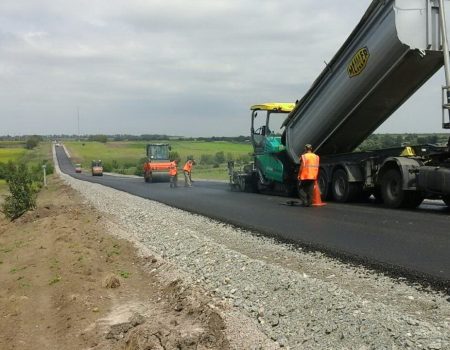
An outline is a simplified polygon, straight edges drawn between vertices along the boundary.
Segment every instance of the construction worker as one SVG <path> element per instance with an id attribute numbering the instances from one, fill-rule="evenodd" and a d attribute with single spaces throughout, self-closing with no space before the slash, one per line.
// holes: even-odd
<path id="1" fill-rule="evenodd" d="M 178 187 L 177 181 L 178 181 L 177 169 L 177 165 L 176 160 L 175 160 L 170 163 L 169 173 L 170 179 L 170 188 L 173 188 Z"/>
<path id="2" fill-rule="evenodd" d="M 185 181 L 185 187 L 191 187 L 192 185 L 191 177 L 192 167 L 194 163 L 194 161 L 190 159 L 188 159 L 183 168 L 184 175 Z"/>
<path id="3" fill-rule="evenodd" d="M 299 196 L 303 203 L 303 206 L 308 207 L 312 206 L 312 201 L 314 188 L 314 184 L 318 177 L 319 169 L 319 163 L 320 161 L 319 156 L 313 153 L 312 146 L 309 144 L 305 144 L 305 151 L 300 157 L 300 167 L 298 175 L 298 180 L 300 181 Z"/>

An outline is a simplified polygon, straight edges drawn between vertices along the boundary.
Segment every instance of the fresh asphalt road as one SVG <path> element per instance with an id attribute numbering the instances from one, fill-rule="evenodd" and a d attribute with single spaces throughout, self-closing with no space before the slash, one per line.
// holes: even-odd
<path id="1" fill-rule="evenodd" d="M 76 174 L 72 164 L 61 147 L 56 147 L 57 156 L 62 171 L 78 179 L 101 184 L 145 198 L 151 199 L 168 205 L 206 216 L 247 229 L 324 252 L 393 273 L 430 282 L 440 287 L 450 289 L 450 213 L 445 206 L 433 202 L 413 211 L 386 209 L 373 204 L 357 204 L 353 205 L 332 203 L 320 208 L 309 208 L 282 205 L 288 198 L 251 193 L 231 192 L 227 183 L 208 181 L 195 181 L 194 186 L 190 188 L 180 187 L 171 190 L 168 183 L 145 183 L 142 178 L 136 178 L 112 176 L 93 177 L 89 174 Z"/>

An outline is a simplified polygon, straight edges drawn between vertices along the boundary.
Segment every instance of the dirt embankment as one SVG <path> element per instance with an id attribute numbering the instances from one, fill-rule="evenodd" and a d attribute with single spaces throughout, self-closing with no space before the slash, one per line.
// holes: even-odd
<path id="1" fill-rule="evenodd" d="M 38 198 L 38 209 L 28 213 L 14 222 L 7 221 L 4 217 L 0 217 L 0 314 L 0 349 L 231 349 L 230 338 L 240 337 L 228 330 L 223 317 L 226 307 L 211 301 L 202 291 L 191 288 L 182 281 L 166 262 L 153 255 L 138 257 L 135 250 L 128 242 L 115 238 L 107 233 L 107 220 L 90 207 L 84 204 L 77 194 L 60 180 L 54 179 L 48 189 L 42 191 Z M 254 333 L 253 339 L 247 339 L 249 347 L 240 341 L 244 348 L 250 348 L 251 343 L 262 344 L 266 341 L 263 336 Z"/>

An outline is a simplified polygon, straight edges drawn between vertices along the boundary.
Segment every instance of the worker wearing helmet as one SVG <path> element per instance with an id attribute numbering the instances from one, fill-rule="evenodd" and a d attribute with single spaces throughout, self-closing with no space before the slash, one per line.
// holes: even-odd
<path id="1" fill-rule="evenodd" d="M 298 175 L 298 180 L 300 181 L 299 194 L 300 198 L 303 202 L 303 206 L 308 207 L 312 205 L 313 192 L 314 188 L 314 184 L 318 177 L 319 169 L 319 164 L 320 160 L 318 155 L 314 154 L 311 144 L 306 144 L 304 153 L 300 157 L 300 167 Z"/>
<path id="2" fill-rule="evenodd" d="M 194 161 L 190 159 L 188 159 L 183 168 L 184 175 L 185 181 L 185 187 L 191 187 L 192 185 L 191 175 L 192 169 L 193 164 L 194 166 Z"/>
<path id="3" fill-rule="evenodd" d="M 175 160 L 170 163 L 169 171 L 170 181 L 170 188 L 173 188 L 178 187 L 177 181 L 178 181 L 177 169 L 177 165 L 176 160 Z"/>

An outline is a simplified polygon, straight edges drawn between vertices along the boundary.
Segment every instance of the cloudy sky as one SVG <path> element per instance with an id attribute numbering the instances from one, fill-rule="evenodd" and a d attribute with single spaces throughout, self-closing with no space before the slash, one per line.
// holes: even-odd
<path id="1" fill-rule="evenodd" d="M 224 136 L 247 135 L 249 131 L 249 105 L 270 101 L 295 101 L 301 97 L 344 41 L 360 19 L 371 0 L 86 0 L 0 0 L 0 134 L 77 134 L 77 107 L 80 115 L 80 130 L 82 134 L 105 133 L 109 134 L 124 133 L 138 134 L 151 133 L 192 136 Z M 440 132 L 440 88 L 444 81 L 443 71 L 439 71 L 426 85 L 380 128 L 377 132 Z"/>

